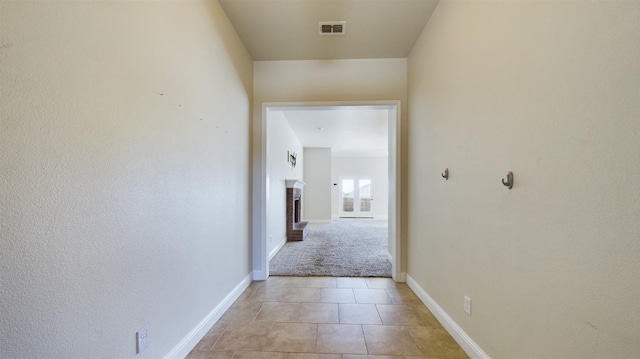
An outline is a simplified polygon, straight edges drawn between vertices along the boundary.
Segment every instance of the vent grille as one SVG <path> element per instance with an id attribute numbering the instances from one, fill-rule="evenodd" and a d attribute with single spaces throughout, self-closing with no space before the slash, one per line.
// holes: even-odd
<path id="1" fill-rule="evenodd" d="M 344 35 L 346 31 L 346 21 L 330 21 L 328 22 L 319 22 L 319 35 Z"/>

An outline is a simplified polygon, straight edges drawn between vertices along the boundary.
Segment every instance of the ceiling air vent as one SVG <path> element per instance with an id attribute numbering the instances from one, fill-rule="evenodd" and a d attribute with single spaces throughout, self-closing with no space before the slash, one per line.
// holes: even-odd
<path id="1" fill-rule="evenodd" d="M 319 22 L 319 35 L 344 35 L 346 31 L 346 21 L 329 21 L 327 22 Z"/>

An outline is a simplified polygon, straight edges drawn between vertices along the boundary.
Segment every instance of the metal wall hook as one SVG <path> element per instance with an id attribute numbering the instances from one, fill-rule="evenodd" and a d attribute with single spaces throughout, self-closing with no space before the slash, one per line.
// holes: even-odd
<path id="1" fill-rule="evenodd" d="M 447 167 L 444 172 L 444 173 L 441 174 L 442 177 L 446 180 L 448 180 L 449 176 L 449 171 Z"/>
<path id="2" fill-rule="evenodd" d="M 504 177 L 502 180 L 502 184 L 510 189 L 513 187 L 514 181 L 514 177 L 512 171 L 509 171 L 507 175 L 507 180 L 505 181 Z"/>

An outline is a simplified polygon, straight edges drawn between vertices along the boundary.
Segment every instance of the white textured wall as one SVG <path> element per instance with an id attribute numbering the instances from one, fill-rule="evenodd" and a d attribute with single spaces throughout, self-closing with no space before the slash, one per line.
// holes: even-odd
<path id="1" fill-rule="evenodd" d="M 388 157 L 334 157 L 332 165 L 332 183 L 339 183 L 340 176 L 367 176 L 372 178 L 373 188 L 373 212 L 375 217 L 384 218 L 388 217 L 388 198 L 389 194 L 388 181 Z M 339 217 L 339 197 L 340 195 L 339 186 L 333 186 L 331 197 L 332 199 L 332 217 Z"/>
<path id="2" fill-rule="evenodd" d="M 409 204 L 409 273 L 492 358 L 636 358 L 640 356 L 640 190 L 640 1 L 499 2 L 495 1 L 441 1 L 409 57 Z M 512 169 L 516 183 L 510 191 L 499 182 Z M 463 297 L 466 293 L 473 300 L 472 317 L 463 312 Z M 447 182 L 439 176 L 446 166 L 451 172 Z"/>
<path id="3" fill-rule="evenodd" d="M 0 358 L 159 358 L 166 354 L 250 272 L 249 209 L 249 123 L 252 88 L 252 62 L 217 2 L 1 2 L 0 20 Z M 149 323 L 150 347 L 136 357 L 135 331 Z"/>
<path id="4" fill-rule="evenodd" d="M 331 220 L 331 186 L 332 152 L 331 148 L 304 148 L 304 156 L 305 160 L 304 173 L 304 179 L 305 183 L 303 201 L 303 214 L 305 220 L 314 220 L 327 221 Z"/>
<path id="5" fill-rule="evenodd" d="M 286 238 L 286 179 L 295 179 L 303 181 L 304 154 L 302 146 L 282 111 L 269 111 L 267 119 L 267 185 L 268 189 L 267 212 L 267 229 L 268 239 L 267 248 L 269 253 Z M 292 167 L 291 163 L 287 161 L 287 151 L 297 154 L 296 167 Z"/>

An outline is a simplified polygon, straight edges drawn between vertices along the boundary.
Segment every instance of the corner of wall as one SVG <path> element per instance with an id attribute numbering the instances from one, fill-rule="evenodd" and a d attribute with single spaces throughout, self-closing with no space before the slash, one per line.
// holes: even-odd
<path id="1" fill-rule="evenodd" d="M 251 284 L 253 273 L 252 273 L 247 276 L 217 305 L 167 354 L 163 359 L 172 359 L 185 358 L 231 306 Z"/>
<path id="2" fill-rule="evenodd" d="M 406 274 L 406 283 L 434 315 L 447 331 L 471 358 L 478 359 L 491 359 L 482 349 L 453 319 L 413 278 L 408 274 Z"/>

